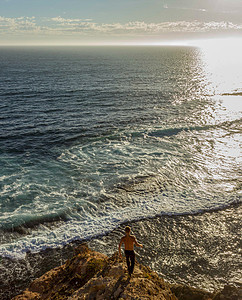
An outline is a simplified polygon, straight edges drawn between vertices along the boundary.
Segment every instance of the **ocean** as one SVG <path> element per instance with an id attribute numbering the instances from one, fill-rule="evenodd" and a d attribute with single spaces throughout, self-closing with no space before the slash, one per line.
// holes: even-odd
<path id="1" fill-rule="evenodd" d="M 210 289 L 226 283 L 240 284 L 239 258 L 241 205 L 241 154 L 242 62 L 236 54 L 237 49 L 221 49 L 215 54 L 208 48 L 173 46 L 151 47 L 101 47 L 0 47 L 0 268 L 3 275 L 1 281 L 6 286 L 10 277 L 17 276 L 10 273 L 6 262 L 25 262 L 29 253 L 37 255 L 47 249 L 60 249 L 75 241 L 89 241 L 92 247 L 108 254 L 115 251 L 124 224 L 131 224 L 137 237 L 144 243 L 144 249 L 139 250 L 139 259 L 169 279 Z"/>

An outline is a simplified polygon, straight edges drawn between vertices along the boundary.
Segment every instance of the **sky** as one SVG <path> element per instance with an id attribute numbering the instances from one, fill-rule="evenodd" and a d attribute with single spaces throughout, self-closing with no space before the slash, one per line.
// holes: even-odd
<path id="1" fill-rule="evenodd" d="M 134 44 L 146 44 L 181 43 L 186 41 L 203 39 L 207 38 L 242 37 L 242 0 L 0 0 L 0 45 L 39 45 L 43 44 L 58 45 Z"/>

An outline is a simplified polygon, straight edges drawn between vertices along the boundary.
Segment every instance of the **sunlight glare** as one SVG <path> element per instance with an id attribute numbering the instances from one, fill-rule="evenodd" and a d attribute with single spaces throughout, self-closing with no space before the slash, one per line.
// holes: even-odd
<path id="1" fill-rule="evenodd" d="M 228 38 L 224 39 L 220 39 L 206 40 L 195 41 L 192 45 L 199 47 L 201 52 L 201 56 L 203 63 L 204 70 L 208 78 L 211 83 L 211 91 L 213 94 L 240 95 L 242 92 L 242 88 L 238 91 L 238 87 L 242 87 L 242 63 L 241 55 L 242 51 L 242 38 Z"/>

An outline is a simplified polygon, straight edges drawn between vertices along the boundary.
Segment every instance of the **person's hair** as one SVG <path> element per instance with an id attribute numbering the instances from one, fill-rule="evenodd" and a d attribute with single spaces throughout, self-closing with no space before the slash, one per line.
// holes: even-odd
<path id="1" fill-rule="evenodd" d="M 129 233 L 131 230 L 132 229 L 128 226 L 126 226 L 125 231 L 127 233 Z"/>

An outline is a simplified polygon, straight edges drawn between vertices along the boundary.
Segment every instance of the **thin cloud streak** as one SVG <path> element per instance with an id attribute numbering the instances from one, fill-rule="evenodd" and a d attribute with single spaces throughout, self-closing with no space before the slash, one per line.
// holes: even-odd
<path id="1" fill-rule="evenodd" d="M 86 34 L 87 32 L 95 34 L 109 34 L 111 33 L 123 35 L 131 33 L 136 34 L 140 33 L 147 34 L 153 34 L 175 32 L 209 32 L 211 31 L 242 30 L 242 24 L 235 24 L 231 22 L 204 22 L 194 21 L 190 22 L 186 21 L 154 23 L 148 23 L 137 21 L 130 22 L 122 24 L 123 23 L 101 23 L 101 24 L 94 22 L 90 19 L 70 19 L 59 17 L 47 18 L 37 21 L 35 17 L 6 18 L 0 16 L 0 33 L 30 33 L 38 31 L 46 34 L 50 34 L 58 32 L 63 34 L 67 32 L 75 34 Z M 46 25 L 42 25 L 43 22 Z"/>

